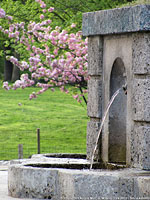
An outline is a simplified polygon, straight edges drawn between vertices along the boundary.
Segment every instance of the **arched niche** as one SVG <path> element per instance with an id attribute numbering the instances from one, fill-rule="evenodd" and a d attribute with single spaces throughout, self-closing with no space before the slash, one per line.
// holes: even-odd
<path id="1" fill-rule="evenodd" d="M 127 105 L 127 96 L 123 90 L 122 91 L 121 89 L 119 94 L 114 101 L 110 109 L 109 114 L 109 150 L 108 154 L 109 162 L 116 163 L 125 163 L 126 161 L 126 125 Z M 126 72 L 124 64 L 121 58 L 116 58 L 116 59 L 113 64 L 111 73 L 110 82 L 110 99 L 114 93 L 126 83 Z"/>

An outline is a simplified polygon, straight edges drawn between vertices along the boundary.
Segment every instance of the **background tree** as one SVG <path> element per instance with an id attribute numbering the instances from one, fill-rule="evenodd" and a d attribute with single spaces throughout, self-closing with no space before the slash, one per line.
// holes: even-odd
<path id="1" fill-rule="evenodd" d="M 15 81 L 16 78 L 19 73 L 16 69 L 24 70 L 30 68 L 29 71 L 31 72 L 30 77 L 23 74 L 20 82 L 16 82 L 13 87 L 15 89 L 19 87 L 24 87 L 33 85 L 36 81 L 40 83 L 37 85 L 43 89 L 38 94 L 39 94 L 53 86 L 61 86 L 62 90 L 68 93 L 68 89 L 64 89 L 65 84 L 68 84 L 80 90 L 81 94 L 80 96 L 86 101 L 83 93 L 87 86 L 87 79 L 88 79 L 86 70 L 87 64 L 87 42 L 82 41 L 81 33 L 77 32 L 81 27 L 82 13 L 84 12 L 110 8 L 125 2 L 121 0 L 112 1 L 88 0 L 85 2 L 82 0 L 57 0 L 53 1 L 45 0 L 46 1 L 38 0 L 29 0 L 23 1 L 19 0 L 15 1 L 11 0 L 2 1 L 1 6 L 6 10 L 8 15 L 13 15 L 13 18 L 6 16 L 8 23 L 3 19 L 0 21 L 4 24 L 2 33 L 5 38 L 4 49 L 5 47 L 5 54 L 13 64 L 13 67 L 9 65 L 8 61 L 6 61 L 5 73 L 8 75 L 7 79 Z M 47 64 L 50 67 L 48 76 L 46 73 Z M 80 101 L 78 94 L 73 97 Z M 34 98 L 37 94 L 32 94 L 29 98 Z M 67 31 L 60 29 L 60 24 L 63 29 L 65 27 Z M 39 79 L 44 80 L 43 84 L 39 82 Z M 15 57 L 19 57 L 20 63 L 14 56 L 15 51 Z M 6 72 L 8 72 L 12 75 L 10 77 Z M 71 28 L 72 33 L 70 33 L 70 24 L 72 29 Z M 3 86 L 7 88 L 7 83 Z M 40 2 L 40 6 L 36 2 Z M 13 55 L 8 57 L 7 55 Z M 54 11 L 52 6 L 54 6 Z"/>
<path id="2" fill-rule="evenodd" d="M 5 24 L 5 20 L 1 20 L 1 22 L 0 22 L 6 30 L 8 29 L 9 25 L 11 22 L 16 23 L 20 23 L 18 22 L 24 21 L 28 24 L 30 20 L 35 20 L 35 22 L 38 18 L 38 8 L 36 2 L 31 0 L 23 1 L 25 0 L 2 0 L 0 4 L 1 7 L 4 8 L 4 9 L 9 17 L 8 18 L 9 20 L 9 24 L 7 21 Z M 7 81 L 11 81 L 13 82 L 20 78 L 20 71 L 18 67 L 10 62 L 11 61 L 6 60 L 6 56 L 10 55 L 14 55 L 18 57 L 20 56 L 18 49 L 15 45 L 13 39 L 12 39 L 5 34 L 4 35 L 1 31 L 0 36 L 1 50 L 3 49 L 3 53 L 1 52 L 1 63 L 0 68 L 1 73 L 4 73 L 4 80 Z M 13 18 L 12 18 L 9 16 L 13 16 Z M 4 62 L 2 61 L 5 60 Z"/>
<path id="3" fill-rule="evenodd" d="M 46 5 L 50 7 L 54 7 L 55 11 L 52 13 L 48 13 L 49 17 L 53 20 L 51 26 L 53 27 L 62 25 L 60 26 L 63 28 L 69 26 L 73 23 L 76 23 L 76 29 L 74 29 L 74 31 L 81 30 L 82 22 L 82 13 L 86 12 L 90 12 L 105 9 L 112 8 L 122 4 L 126 2 L 126 0 L 87 0 L 54 0 L 48 1 L 50 0 L 45 0 Z M 37 22 L 39 19 L 39 15 L 43 13 L 44 9 L 38 7 L 38 6 L 35 1 L 36 0 L 1 0 L 0 4 L 0 8 L 1 7 L 6 11 L 7 15 L 13 16 L 13 22 L 18 23 L 22 21 L 24 21 L 27 25 L 31 20 Z M 5 60 L 4 65 L 3 67 L 3 64 L 0 65 L 1 69 L 1 72 L 5 71 L 4 72 L 4 80 L 13 81 L 17 80 L 19 77 L 19 69 L 15 67 L 17 66 L 11 64 L 9 61 Z M 10 39 L 3 35 L 1 35 L 0 38 L 1 46 L 5 47 L 4 48 L 4 58 L 11 53 L 12 55 L 14 54 L 14 50 L 12 47 L 12 42 Z M 4 39 L 8 41 L 4 43 Z M 7 28 L 8 24 L 6 24 Z M 4 66 L 4 70 L 3 69 L 2 69 Z"/>

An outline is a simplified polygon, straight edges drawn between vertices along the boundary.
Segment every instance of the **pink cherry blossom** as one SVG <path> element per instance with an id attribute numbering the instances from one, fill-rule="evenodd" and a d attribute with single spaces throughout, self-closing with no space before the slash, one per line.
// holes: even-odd
<path id="1" fill-rule="evenodd" d="M 35 92 L 34 91 L 31 95 L 30 93 L 29 99 L 32 100 L 33 98 L 37 98 L 37 96 Z"/>
<path id="2" fill-rule="evenodd" d="M 54 7 L 50 7 L 48 10 L 49 12 L 53 12 L 54 11 Z"/>
<path id="3" fill-rule="evenodd" d="M 7 90 L 9 90 L 11 88 L 8 84 L 8 82 L 3 82 L 3 88 Z"/>
<path id="4" fill-rule="evenodd" d="M 13 17 L 11 16 L 7 16 L 7 19 L 11 21 L 13 20 Z"/>
<path id="5" fill-rule="evenodd" d="M 1 8 L 0 9 L 0 18 L 4 18 L 6 15 L 5 11 Z"/>
<path id="6" fill-rule="evenodd" d="M 45 8 L 46 6 L 46 4 L 42 2 L 43 3 L 39 6 L 42 8 Z"/>
<path id="7" fill-rule="evenodd" d="M 71 25 L 71 29 L 72 28 L 76 27 L 76 24 L 72 23 Z"/>
<path id="8" fill-rule="evenodd" d="M 45 16 L 42 14 L 40 15 L 40 19 L 44 19 Z"/>

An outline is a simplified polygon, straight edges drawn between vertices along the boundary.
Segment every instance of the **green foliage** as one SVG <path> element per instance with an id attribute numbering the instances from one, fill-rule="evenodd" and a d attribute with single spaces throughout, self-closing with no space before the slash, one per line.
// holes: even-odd
<path id="1" fill-rule="evenodd" d="M 38 19 L 39 8 L 38 4 L 33 0 L 28 0 L 25 2 L 23 2 L 20 0 L 15 1 L 11 0 L 2 0 L 2 2 L 0 4 L 1 7 L 6 11 L 7 15 L 13 16 L 13 22 L 20 22 L 24 21 L 25 22 L 29 22 L 31 20 L 37 21 L 39 18 Z"/>
<path id="2" fill-rule="evenodd" d="M 44 0 L 44 1 L 47 5 L 47 7 L 54 7 L 55 9 L 53 13 L 46 13 L 47 16 L 52 19 L 53 23 L 52 24 L 53 28 L 55 26 L 60 26 L 63 28 L 68 26 L 73 23 L 76 23 L 77 25 L 78 30 L 81 29 L 82 19 L 82 13 L 86 12 L 90 12 L 104 9 L 108 9 L 113 8 L 127 2 L 127 0 L 113 0 L 115 1 L 109 0 L 59 0 Z M 0 2 L 0 6 L 5 10 L 7 14 L 13 16 L 14 18 L 14 22 L 19 22 L 23 21 L 27 23 L 32 20 L 36 22 L 39 21 L 39 16 L 42 12 L 43 8 L 39 8 L 39 4 L 33 0 L 28 0 L 24 1 L 18 0 L 15 1 L 11 0 L 2 0 L 2 2 Z"/>
<path id="3" fill-rule="evenodd" d="M 13 23 L 25 22 L 27 27 L 28 24 L 31 20 L 36 22 L 39 21 L 39 16 L 42 11 L 42 9 L 39 10 L 39 5 L 33 0 L 29 0 L 23 1 L 19 0 L 15 1 L 11 0 L 2 0 L 2 2 L 0 2 L 0 7 L 2 7 L 5 11 L 7 15 L 13 16 Z M 12 52 L 11 50 L 5 52 L 6 55 L 14 54 L 14 50 L 20 55 L 24 56 L 29 52 L 27 52 L 22 44 L 16 44 L 13 39 L 8 38 L 6 34 L 5 36 L 3 33 L 0 33 L 0 41 L 2 42 L 2 46 L 9 47 L 11 47 Z M 5 29 L 8 29 L 9 25 L 7 21 L 3 19 L 0 19 L 0 25 L 2 24 Z"/>
<path id="4" fill-rule="evenodd" d="M 134 0 L 134 1 L 126 3 L 127 4 L 123 4 L 119 7 L 132 6 L 144 4 L 150 4 L 150 0 Z"/>
<path id="5" fill-rule="evenodd" d="M 115 1 L 109 0 L 67 0 L 54 0 L 48 1 L 50 0 L 45 0 L 45 1 L 47 4 L 48 5 L 55 8 L 54 12 L 50 15 L 52 15 L 52 19 L 54 24 L 59 26 L 60 25 L 64 27 L 70 26 L 72 23 L 76 23 L 77 25 L 77 29 L 80 30 L 81 30 L 82 22 L 82 14 L 86 12 L 89 12 L 101 10 L 113 8 L 127 2 L 127 0 L 113 0 Z"/>
<path id="6" fill-rule="evenodd" d="M 0 79 L 4 78 L 3 77 L 4 69 L 4 55 L 2 42 L 0 42 Z"/>

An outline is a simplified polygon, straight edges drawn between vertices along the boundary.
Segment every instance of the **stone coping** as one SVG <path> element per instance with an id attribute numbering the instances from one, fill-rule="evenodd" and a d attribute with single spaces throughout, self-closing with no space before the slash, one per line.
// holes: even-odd
<path id="1" fill-rule="evenodd" d="M 83 36 L 97 35 L 101 35 L 116 34 L 133 32 L 146 31 L 150 31 L 150 5 L 136 5 L 138 6 L 128 7 L 118 8 L 114 9 L 98 11 L 94 12 L 90 12 L 83 14 L 82 27 L 82 32 Z"/>
<path id="2" fill-rule="evenodd" d="M 64 158 L 64 154 L 43 154 L 41 155 L 34 155 L 29 159 L 18 160 L 14 160 L 9 163 L 8 172 L 8 191 L 10 196 L 18 198 L 29 198 L 58 200 L 91 199 L 104 199 L 119 198 L 128 199 L 130 196 L 134 199 L 138 197 L 142 199 L 149 199 L 150 193 L 149 189 L 150 187 L 150 171 L 148 171 L 137 169 L 127 169 L 129 168 L 111 170 L 103 168 L 99 169 L 94 169 L 90 170 L 85 167 L 91 163 L 87 160 L 82 158 L 78 159 L 73 155 L 68 155 L 68 158 Z M 48 157 L 53 155 L 55 157 Z"/>
<path id="3" fill-rule="evenodd" d="M 44 168 L 40 168 L 28 166 L 21 164 L 16 165 L 11 165 L 9 168 L 8 179 L 9 193 L 12 197 L 23 198 L 30 198 L 49 199 L 56 200 L 61 199 L 65 200 L 84 199 L 112 199 L 112 197 L 118 199 L 128 199 L 131 197 L 134 199 L 138 198 L 145 199 L 149 199 L 150 192 L 148 188 L 150 187 L 150 171 L 147 171 L 135 169 L 109 170 L 78 170 L 72 169 Z"/>

